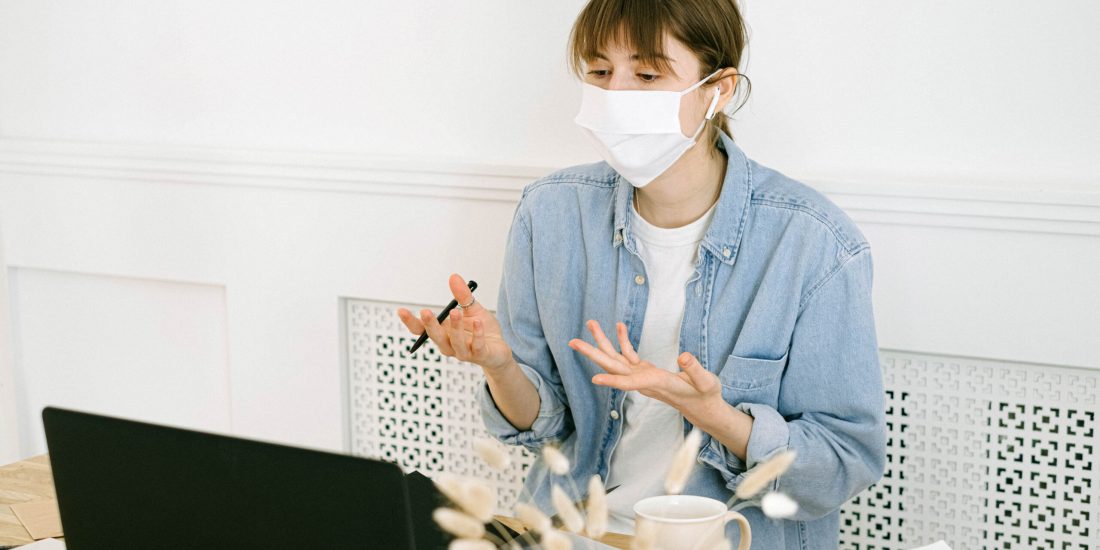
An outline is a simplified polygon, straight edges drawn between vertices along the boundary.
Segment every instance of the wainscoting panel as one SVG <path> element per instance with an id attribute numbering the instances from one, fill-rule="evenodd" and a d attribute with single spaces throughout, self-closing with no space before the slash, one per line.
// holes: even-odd
<path id="1" fill-rule="evenodd" d="M 21 445 L 24 457 L 47 452 L 41 421 L 41 408 L 52 405 L 196 429 L 226 432 L 230 429 L 231 409 L 226 334 L 225 289 L 216 286 L 20 268 L 10 270 L 13 309 L 16 400 L 21 424 Z"/>

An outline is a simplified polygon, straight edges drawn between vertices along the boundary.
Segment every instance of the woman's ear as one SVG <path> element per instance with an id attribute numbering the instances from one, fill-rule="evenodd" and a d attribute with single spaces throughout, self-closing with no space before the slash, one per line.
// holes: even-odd
<path id="1" fill-rule="evenodd" d="M 717 106 L 718 111 L 724 110 L 728 103 L 732 98 L 740 76 L 736 69 L 732 68 L 726 68 L 719 76 L 717 80 L 720 96 Z"/>

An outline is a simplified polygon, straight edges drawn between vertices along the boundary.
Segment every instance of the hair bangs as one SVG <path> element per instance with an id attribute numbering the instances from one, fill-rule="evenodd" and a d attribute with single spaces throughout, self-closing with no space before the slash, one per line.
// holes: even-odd
<path id="1" fill-rule="evenodd" d="M 634 52 L 640 63 L 663 72 L 675 74 L 664 50 L 664 38 L 672 23 L 669 12 L 656 0 L 607 0 L 590 2 L 579 15 L 570 34 L 568 58 L 571 70 L 582 79 L 585 65 L 596 59 L 598 55 L 606 55 L 607 44 L 616 44 Z"/>

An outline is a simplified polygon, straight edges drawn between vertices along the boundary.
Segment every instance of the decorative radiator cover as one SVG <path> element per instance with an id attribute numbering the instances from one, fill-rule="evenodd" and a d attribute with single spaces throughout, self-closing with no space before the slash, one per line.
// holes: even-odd
<path id="1" fill-rule="evenodd" d="M 956 549 L 1100 549 L 1100 480 L 1097 429 L 1099 371 L 928 355 L 884 350 L 881 355 L 885 386 L 888 443 L 885 478 L 844 505 L 841 516 L 841 547 L 856 549 L 908 549 L 942 539 Z M 388 460 L 430 476 L 443 471 L 486 479 L 498 489 L 498 511 L 510 513 L 519 495 L 523 476 L 534 457 L 514 447 L 512 469 L 502 473 L 487 467 L 468 446 L 474 436 L 486 436 L 474 396 L 481 377 L 481 369 L 441 355 L 430 343 L 411 357 L 405 351 L 414 341 L 394 314 L 398 306 L 416 311 L 426 306 L 345 299 L 348 411 L 352 454 Z"/>
<path id="2" fill-rule="evenodd" d="M 351 450 L 352 454 L 396 462 L 407 472 L 417 470 L 429 477 L 445 472 L 487 480 L 497 489 L 498 511 L 510 514 L 521 494 L 521 482 L 534 457 L 523 448 L 509 446 L 513 459 L 510 469 L 502 473 L 489 467 L 470 447 L 474 437 L 487 437 L 474 393 L 483 376 L 480 367 L 441 355 L 430 341 L 411 356 L 405 351 L 416 341 L 396 316 L 396 309 L 401 306 L 416 311 L 430 306 L 347 300 L 345 310 L 348 407 Z"/>
<path id="3" fill-rule="evenodd" d="M 885 351 L 881 355 L 886 393 L 888 460 L 884 478 L 842 508 L 841 539 L 847 548 L 909 548 L 942 539 L 955 549 L 1100 549 L 1100 480 L 1097 429 L 1099 371 Z"/>

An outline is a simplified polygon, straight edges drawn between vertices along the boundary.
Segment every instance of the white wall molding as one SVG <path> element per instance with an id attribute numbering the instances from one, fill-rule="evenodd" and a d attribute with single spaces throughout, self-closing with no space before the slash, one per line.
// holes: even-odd
<path id="1" fill-rule="evenodd" d="M 523 185 L 553 170 L 532 167 L 476 164 L 467 162 L 391 157 L 376 157 L 346 153 L 110 144 L 31 140 L 0 138 L 0 172 L 9 173 L 114 180 L 130 180 L 326 191 L 474 199 L 513 202 L 518 201 Z"/>
<path id="2" fill-rule="evenodd" d="M 491 164 L 452 160 L 370 156 L 352 153 L 305 151 L 287 151 L 79 142 L 0 138 L 0 173 L 58 176 L 107 180 L 129 180 L 412 196 L 516 202 L 524 185 L 555 170 L 551 167 Z M 1011 231 L 1100 237 L 1100 191 L 1078 184 L 1048 184 L 1038 188 L 1017 182 L 943 183 L 904 181 L 886 176 L 877 181 L 840 181 L 827 178 L 796 176 L 832 198 L 858 222 L 865 223 Z"/>

